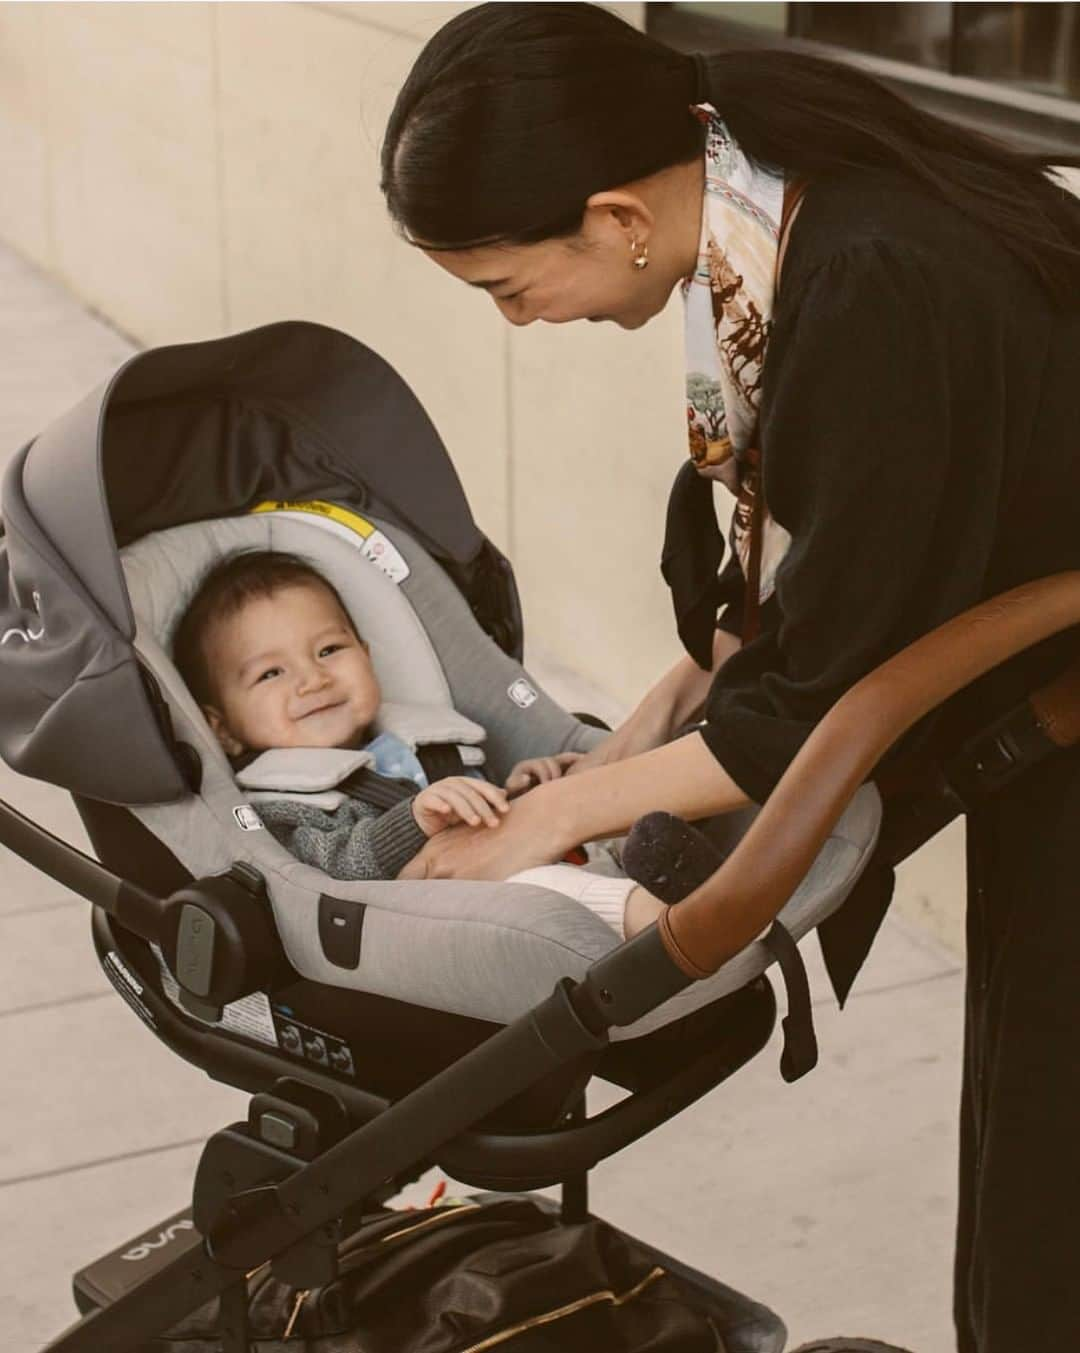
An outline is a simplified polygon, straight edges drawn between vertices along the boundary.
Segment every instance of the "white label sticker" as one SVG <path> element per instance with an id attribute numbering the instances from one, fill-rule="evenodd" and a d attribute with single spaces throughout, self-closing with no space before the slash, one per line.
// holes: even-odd
<path id="1" fill-rule="evenodd" d="M 257 1042 L 278 1046 L 278 1040 L 268 997 L 264 992 L 256 992 L 224 1006 L 222 1018 L 213 1026 Z M 173 1004 L 179 1004 L 179 987 L 174 977 L 169 971 L 160 952 L 157 955 L 161 973 L 163 990 Z"/>
<path id="2" fill-rule="evenodd" d="M 233 808 L 233 817 L 242 830 L 247 831 L 263 829 L 263 824 L 256 810 L 249 804 L 242 804 Z"/>
<path id="3" fill-rule="evenodd" d="M 538 699 L 538 693 L 525 678 L 518 678 L 508 689 L 508 695 L 521 708 L 528 708 Z"/>
<path id="4" fill-rule="evenodd" d="M 403 556 L 387 537 L 380 531 L 376 529 L 366 539 L 362 547 L 362 553 L 397 585 L 409 577 L 410 569 Z"/>
<path id="5" fill-rule="evenodd" d="M 268 998 L 265 993 L 256 992 L 224 1007 L 221 1027 L 233 1033 L 277 1046 L 277 1038 Z"/>

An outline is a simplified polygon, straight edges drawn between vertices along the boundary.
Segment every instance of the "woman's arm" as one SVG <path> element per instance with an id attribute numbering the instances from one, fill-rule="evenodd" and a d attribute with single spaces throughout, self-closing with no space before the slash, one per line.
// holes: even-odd
<path id="1" fill-rule="evenodd" d="M 700 734 L 693 733 L 661 747 L 591 771 L 544 784 L 514 802 L 502 824 L 494 830 L 455 827 L 433 837 L 398 877 L 502 879 L 522 869 L 557 860 L 570 848 L 587 840 L 626 832 L 636 819 L 653 810 L 664 810 L 691 820 L 734 810 L 750 802 L 712 754 Z"/>
<path id="2" fill-rule="evenodd" d="M 689 657 L 684 655 L 646 694 L 635 709 L 618 728 L 569 769 L 568 775 L 575 776 L 598 767 L 622 761 L 659 747 L 668 742 L 680 728 L 694 720 L 700 713 L 713 680 L 722 665 L 739 647 L 739 640 L 725 631 L 717 629 L 714 640 L 712 670 L 704 671 Z"/>

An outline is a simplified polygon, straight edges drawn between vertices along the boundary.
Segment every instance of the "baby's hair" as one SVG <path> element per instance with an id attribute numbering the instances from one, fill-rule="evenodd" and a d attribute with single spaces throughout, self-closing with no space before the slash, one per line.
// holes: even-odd
<path id="1" fill-rule="evenodd" d="M 270 599 L 282 589 L 300 584 L 318 583 L 330 592 L 348 619 L 349 613 L 335 587 L 315 568 L 301 557 L 287 552 L 249 549 L 231 553 L 220 561 L 202 578 L 177 628 L 173 641 L 173 656 L 177 669 L 195 699 L 202 705 L 213 703 L 214 681 L 206 660 L 204 641 L 209 624 L 231 618 L 254 599 Z"/>

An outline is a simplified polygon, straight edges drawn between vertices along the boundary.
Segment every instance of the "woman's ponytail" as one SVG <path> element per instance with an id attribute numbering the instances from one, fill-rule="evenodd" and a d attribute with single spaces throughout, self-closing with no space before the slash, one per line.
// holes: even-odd
<path id="1" fill-rule="evenodd" d="M 1013 149 L 993 138 L 927 113 L 852 66 L 785 49 L 764 49 L 751 52 L 724 52 L 708 58 L 721 115 L 739 145 L 751 158 L 809 179 L 870 169 L 899 171 L 989 230 L 1044 284 L 1056 301 L 1080 305 L 1080 201 L 1047 174 L 1050 164 L 1042 155 Z M 1065 158 L 1060 163 L 1080 165 L 1080 159 Z"/>

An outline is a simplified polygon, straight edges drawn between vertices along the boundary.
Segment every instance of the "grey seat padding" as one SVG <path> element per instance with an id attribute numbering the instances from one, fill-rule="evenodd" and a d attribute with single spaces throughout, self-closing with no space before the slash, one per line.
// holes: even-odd
<path id="1" fill-rule="evenodd" d="M 613 931 L 585 908 L 563 896 L 532 885 L 462 880 L 340 882 L 293 858 L 259 823 L 256 812 L 167 656 L 172 633 L 203 573 L 226 552 L 239 548 L 276 548 L 307 557 L 334 584 L 369 646 L 379 684 L 392 701 L 443 712 L 451 724 L 455 712 L 487 732 L 484 750 L 489 776 L 500 784 L 513 764 L 527 756 L 586 749 L 604 735 L 565 712 L 480 629 L 463 597 L 440 568 L 406 533 L 378 525 L 400 560 L 391 577 L 362 554 L 343 529 L 294 513 L 264 513 L 179 526 L 143 539 L 123 551 L 124 568 L 138 625 L 137 647 L 171 707 L 176 736 L 196 749 L 204 770 L 200 790 L 184 802 L 133 809 L 193 875 L 214 874 L 243 859 L 264 874 L 285 951 L 298 973 L 313 980 L 503 1024 L 547 996 L 561 977 L 577 978 L 618 942 Z M 872 786 L 863 786 L 780 916 L 797 939 L 841 904 L 869 859 L 880 825 L 880 801 Z M 693 986 L 615 1037 L 641 1036 L 747 983 L 769 966 L 772 957 L 759 941 L 749 946 L 711 979 Z M 350 970 L 326 959 L 319 940 L 319 902 L 324 895 L 365 906 L 359 965 Z"/>
<path id="2" fill-rule="evenodd" d="M 235 772 L 236 784 L 244 790 L 265 791 L 283 790 L 312 794 L 333 790 L 356 771 L 373 766 L 374 758 L 368 751 L 360 749 L 300 747 L 272 749 L 262 752 L 255 760 Z"/>

